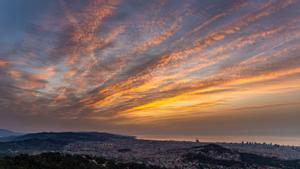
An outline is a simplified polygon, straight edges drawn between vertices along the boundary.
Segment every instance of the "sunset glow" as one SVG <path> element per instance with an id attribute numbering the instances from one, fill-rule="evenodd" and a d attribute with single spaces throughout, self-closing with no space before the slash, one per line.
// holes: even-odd
<path id="1" fill-rule="evenodd" d="M 87 0 L 30 0 L 22 1 L 0 1 L 0 126 L 21 131 L 59 130 L 90 130 L 120 132 L 139 135 L 145 132 L 155 135 L 165 134 L 174 135 L 258 135 L 283 136 L 300 136 L 300 0 L 251 0 L 247 1 L 191 0 Z"/>

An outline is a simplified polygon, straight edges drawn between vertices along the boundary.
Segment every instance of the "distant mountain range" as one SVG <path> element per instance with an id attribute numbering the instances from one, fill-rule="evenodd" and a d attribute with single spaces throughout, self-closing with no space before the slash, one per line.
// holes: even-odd
<path id="1" fill-rule="evenodd" d="M 56 132 L 58 133 L 52 132 L 42 132 L 40 133 L 33 133 L 21 135 L 13 134 L 15 135 L 5 135 L 8 137 L 2 137 L 0 140 L 0 154 L 9 154 L 22 153 L 22 152 L 26 153 L 30 153 L 43 151 L 62 151 L 65 146 L 72 143 L 79 142 L 100 142 L 116 140 L 125 140 L 123 139 L 129 140 L 136 139 L 132 136 L 125 136 L 114 134 L 94 132 Z"/>
<path id="2" fill-rule="evenodd" d="M 21 133 L 19 133 L 12 131 L 4 129 L 0 129 L 0 138 L 14 136 L 18 136 L 23 134 Z"/>
<path id="3" fill-rule="evenodd" d="M 126 136 L 114 134 L 107 133 L 93 132 L 43 132 L 39 133 L 32 133 L 19 136 L 12 139 L 11 141 L 26 141 L 35 139 L 36 140 L 53 140 L 65 142 L 69 143 L 73 142 L 82 141 L 105 141 L 115 139 L 133 139 L 136 137 L 130 136 Z"/>

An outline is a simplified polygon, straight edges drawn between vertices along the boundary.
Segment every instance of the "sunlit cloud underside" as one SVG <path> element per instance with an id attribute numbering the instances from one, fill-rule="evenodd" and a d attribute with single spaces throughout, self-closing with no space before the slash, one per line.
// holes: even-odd
<path id="1" fill-rule="evenodd" d="M 181 127 L 185 130 L 208 133 L 225 133 L 234 128 L 247 133 L 255 132 L 258 127 L 270 133 L 283 133 L 287 131 L 294 134 L 300 130 L 300 126 L 295 118 L 300 118 L 300 1 L 294 0 L 205 1 L 191 0 L 184 1 L 170 0 L 145 1 L 139 0 L 96 0 L 82 1 L 78 0 L 44 1 L 42 2 L 31 0 L 24 2 L 0 2 L 14 9 L 15 15 L 6 15 L 0 30 L 0 113 L 1 123 L 5 124 L 12 119 L 17 123 L 30 124 L 27 129 L 31 130 L 37 126 L 48 129 L 58 129 L 62 126 L 72 129 L 97 129 L 106 128 L 133 131 L 135 126 L 146 128 L 156 127 L 174 131 Z"/>

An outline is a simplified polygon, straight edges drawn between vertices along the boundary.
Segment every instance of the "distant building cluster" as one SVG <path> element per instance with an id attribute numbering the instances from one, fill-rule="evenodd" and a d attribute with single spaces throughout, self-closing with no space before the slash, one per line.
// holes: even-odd
<path id="1" fill-rule="evenodd" d="M 70 144 L 65 147 L 65 153 L 82 154 L 87 154 L 95 156 L 101 156 L 110 159 L 115 159 L 124 162 L 134 162 L 143 164 L 152 165 L 169 168 L 183 168 L 196 169 L 198 165 L 194 162 L 188 161 L 184 158 L 185 154 L 195 151 L 198 146 L 205 145 L 199 141 L 193 142 L 186 142 L 164 141 L 135 140 L 122 140 L 124 141 L 116 140 L 118 141 L 100 142 L 79 142 Z M 269 144 L 261 144 L 246 142 L 241 143 L 227 143 L 221 144 L 225 147 L 242 152 L 248 152 L 265 156 L 273 156 L 287 159 L 300 158 L 300 150 L 299 148 Z M 217 153 L 212 151 L 205 154 L 215 159 L 226 160 L 234 160 L 238 161 L 239 157 L 235 154 L 225 153 Z"/>

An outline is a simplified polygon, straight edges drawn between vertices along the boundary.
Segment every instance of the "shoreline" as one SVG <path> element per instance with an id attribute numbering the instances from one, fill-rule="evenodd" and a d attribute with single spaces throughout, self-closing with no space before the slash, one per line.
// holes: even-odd
<path id="1" fill-rule="evenodd" d="M 200 143 L 212 143 L 223 144 L 248 142 L 260 144 L 271 144 L 275 145 L 276 144 L 282 146 L 293 146 L 300 147 L 300 137 L 295 137 L 287 136 L 289 137 L 281 136 L 172 136 L 152 135 L 140 135 L 135 137 L 138 139 L 148 140 L 167 141 L 189 141 L 194 142 L 198 139 Z"/>

